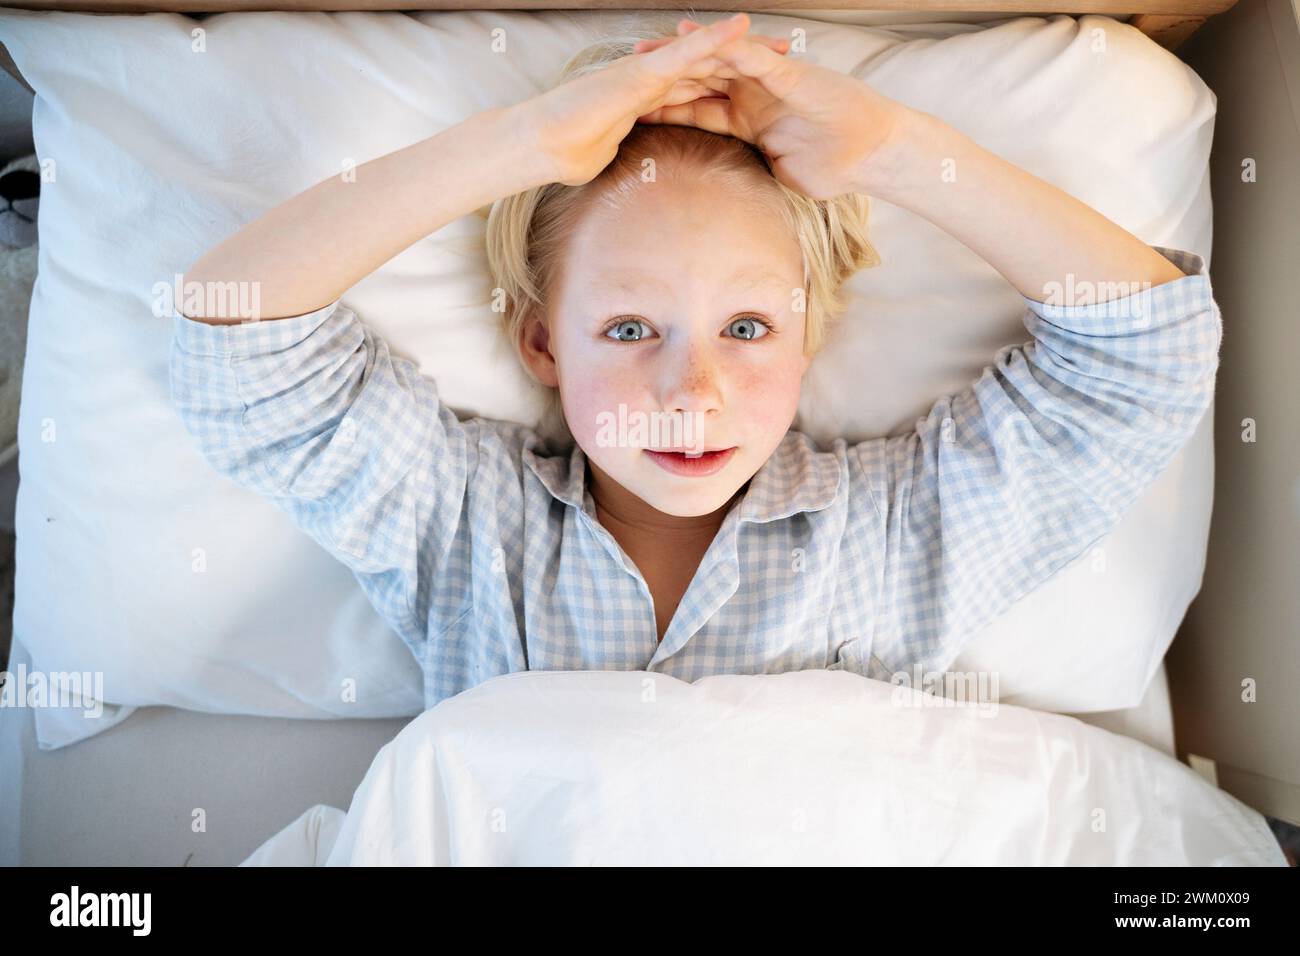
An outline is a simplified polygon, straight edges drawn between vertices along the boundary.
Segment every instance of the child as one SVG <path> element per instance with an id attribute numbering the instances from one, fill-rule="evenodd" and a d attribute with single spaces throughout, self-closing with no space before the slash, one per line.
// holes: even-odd
<path id="1" fill-rule="evenodd" d="M 262 321 L 246 322 L 190 302 L 174 316 L 172 391 L 181 416 L 216 469 L 272 499 L 355 573 L 373 604 L 420 660 L 427 707 L 493 676 L 528 669 L 647 669 L 681 678 L 839 667 L 881 679 L 916 666 L 939 671 L 992 619 L 1103 537 L 1191 435 L 1212 399 L 1222 325 L 1200 256 L 1148 246 L 1084 204 L 981 148 L 938 119 L 884 98 L 856 79 L 786 56 L 786 42 L 750 36 L 744 14 L 704 27 L 683 21 L 674 37 L 596 47 L 570 62 L 568 81 L 530 101 L 478 114 L 428 139 L 358 167 L 354 183 L 332 178 L 287 201 L 218 246 L 190 269 L 186 284 L 261 283 Z M 877 262 L 864 228 L 867 194 L 915 211 L 978 252 L 1022 293 L 1031 342 L 1001 350 L 972 387 L 937 402 L 911 434 L 820 448 L 791 428 L 803 376 L 853 271 Z M 398 358 L 338 298 L 353 284 L 414 242 L 489 202 L 488 255 L 511 339 L 532 376 L 555 391 L 574 443 L 557 454 L 530 428 L 477 418 L 459 421 L 412 363 Z M 608 425 L 661 414 L 700 425 L 692 441 Z"/>

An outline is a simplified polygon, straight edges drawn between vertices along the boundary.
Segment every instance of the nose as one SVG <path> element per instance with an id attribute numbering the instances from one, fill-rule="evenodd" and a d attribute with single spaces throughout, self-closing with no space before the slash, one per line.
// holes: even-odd
<path id="1" fill-rule="evenodd" d="M 706 413 L 720 411 L 723 405 L 718 372 L 713 355 L 707 344 L 696 341 L 688 342 L 669 359 L 663 372 L 664 378 L 663 406 L 667 411 L 689 413 Z"/>

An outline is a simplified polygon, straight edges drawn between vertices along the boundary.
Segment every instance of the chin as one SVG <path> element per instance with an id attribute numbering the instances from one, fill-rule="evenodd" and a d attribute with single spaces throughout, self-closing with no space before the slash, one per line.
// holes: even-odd
<path id="1" fill-rule="evenodd" d="M 661 485 L 641 496 L 643 501 L 662 512 L 677 517 L 697 517 L 713 513 L 725 505 L 735 494 L 740 486 L 731 487 L 730 482 L 713 484 L 710 488 L 674 488 L 669 485 Z M 685 479 L 685 481 L 698 482 L 698 479 Z"/>

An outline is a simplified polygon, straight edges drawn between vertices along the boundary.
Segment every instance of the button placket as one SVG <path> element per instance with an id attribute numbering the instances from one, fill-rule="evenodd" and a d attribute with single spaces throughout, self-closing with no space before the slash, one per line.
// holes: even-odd
<path id="1" fill-rule="evenodd" d="M 658 643 L 650 663 L 651 668 L 669 658 L 687 644 L 698 631 L 737 591 L 739 580 L 738 540 L 740 517 L 738 506 L 728 513 L 682 598 L 662 642 Z"/>
<path id="2" fill-rule="evenodd" d="M 583 522 L 588 531 L 599 541 L 606 552 L 628 574 L 637 582 L 647 613 L 642 615 L 641 622 L 643 626 L 637 638 L 645 642 L 648 634 L 648 649 L 652 654 L 659 645 L 657 626 L 653 597 L 641 572 L 627 556 L 612 534 L 605 528 L 584 508 L 577 511 L 579 520 Z"/>

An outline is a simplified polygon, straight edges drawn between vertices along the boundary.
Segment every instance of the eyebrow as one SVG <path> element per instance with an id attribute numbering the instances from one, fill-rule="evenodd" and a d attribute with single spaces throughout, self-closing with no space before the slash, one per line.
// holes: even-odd
<path id="1" fill-rule="evenodd" d="M 645 286 L 655 286 L 665 290 L 669 284 L 649 274 L 634 270 L 615 273 L 600 273 L 592 280 L 590 288 L 598 291 L 633 292 Z M 741 270 L 726 280 L 726 284 L 735 291 L 748 291 L 766 282 L 776 283 L 785 281 L 776 273 L 766 269 L 751 269 Z"/>

